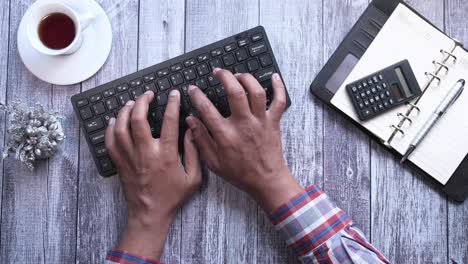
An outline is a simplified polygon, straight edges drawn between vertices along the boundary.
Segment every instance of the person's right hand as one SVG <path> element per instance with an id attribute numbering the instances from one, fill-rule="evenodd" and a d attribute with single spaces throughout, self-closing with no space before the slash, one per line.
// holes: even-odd
<path id="1" fill-rule="evenodd" d="M 234 185 L 250 194 L 267 211 L 271 211 L 303 190 L 290 174 L 282 154 L 282 146 L 280 136 L 280 120 L 286 106 L 286 96 L 284 86 L 278 74 L 272 76 L 274 98 L 268 111 L 266 107 L 266 94 L 263 88 L 251 74 L 244 74 L 232 75 L 228 70 L 214 69 L 213 74 L 222 84 L 227 95 L 232 115 L 228 118 L 223 118 L 214 106 L 199 88 L 193 86 L 189 86 L 189 93 L 192 103 L 199 113 L 203 123 L 191 115 L 185 120 L 192 132 L 195 143 L 199 149 L 201 155 L 211 170 Z"/>

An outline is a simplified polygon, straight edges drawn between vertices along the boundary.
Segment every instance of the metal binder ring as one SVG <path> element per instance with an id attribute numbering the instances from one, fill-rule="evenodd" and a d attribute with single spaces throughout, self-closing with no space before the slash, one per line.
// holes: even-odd
<path id="1" fill-rule="evenodd" d="M 444 54 L 449 56 L 449 57 L 453 58 L 454 63 L 455 62 L 457 61 L 457 57 L 452 53 L 444 50 L 442 49 L 439 51 Z"/>
<path id="2" fill-rule="evenodd" d="M 399 113 L 396 115 L 404 120 L 408 120 L 410 123 L 411 125 L 413 121 L 412 120 L 412 119 L 407 116 L 402 114 L 403 113 Z"/>
<path id="3" fill-rule="evenodd" d="M 438 81 L 439 86 L 441 82 L 441 78 L 434 74 L 429 72 L 425 72 L 425 75 L 430 76 L 433 78 L 437 79 Z"/>
<path id="4" fill-rule="evenodd" d="M 395 126 L 396 125 L 391 125 L 390 127 L 396 131 L 394 132 L 398 132 L 401 133 L 404 137 L 405 134 L 403 130 Z"/>
<path id="5" fill-rule="evenodd" d="M 446 65 L 440 62 L 434 60 L 433 63 L 433 64 L 438 65 L 442 68 L 446 70 L 445 71 L 447 74 L 449 71 L 449 67 Z"/>
<path id="6" fill-rule="evenodd" d="M 418 111 L 418 114 L 420 112 L 420 108 L 412 103 L 408 102 L 406 104 L 410 106 L 411 109 L 414 109 Z"/>

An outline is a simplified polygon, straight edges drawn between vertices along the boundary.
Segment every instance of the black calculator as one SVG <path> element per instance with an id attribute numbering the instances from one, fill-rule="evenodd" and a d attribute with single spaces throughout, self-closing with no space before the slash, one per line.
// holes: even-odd
<path id="1" fill-rule="evenodd" d="M 360 120 L 365 121 L 418 97 L 422 94 L 420 87 L 412 70 L 408 60 L 403 60 L 380 71 L 347 85 L 346 88 L 355 108 Z"/>

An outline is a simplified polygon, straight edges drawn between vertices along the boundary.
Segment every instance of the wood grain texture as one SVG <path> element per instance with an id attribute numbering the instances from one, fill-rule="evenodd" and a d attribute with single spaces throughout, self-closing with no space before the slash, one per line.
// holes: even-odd
<path id="1" fill-rule="evenodd" d="M 170 1 L 161 1 L 156 4 L 154 0 L 140 0 L 139 25 L 139 45 L 138 62 L 139 70 L 184 53 L 185 39 L 184 33 L 185 25 L 185 4 L 184 0 Z M 163 255 L 161 259 L 164 263 L 179 263 L 181 254 L 180 250 L 182 241 L 181 223 L 182 223 L 180 209 L 174 220 L 166 241 Z"/>
<path id="2" fill-rule="evenodd" d="M 30 171 L 25 166 L 11 158 L 5 160 L 3 175 L 3 191 L 2 208 L 0 253 L 3 263 L 43 263 L 46 259 L 46 251 L 48 210 L 47 206 L 48 198 L 47 187 L 48 161 L 39 162 L 35 171 Z M 25 105 L 32 106 L 38 102 L 50 108 L 50 102 L 52 86 L 41 81 L 30 74 L 21 61 L 18 55 L 17 44 L 17 30 L 21 19 L 27 8 L 33 1 L 12 1 L 10 11 L 10 25 L 9 32 L 10 36 L 8 72 L 7 83 L 7 103 L 21 99 Z"/>
<path id="3" fill-rule="evenodd" d="M 88 147 L 82 133 L 80 133 L 80 162 L 79 166 L 78 207 L 77 263 L 102 263 L 108 250 L 116 245 L 120 234 L 126 223 L 126 206 L 119 180 L 116 176 L 106 179 L 99 176 Z M 113 46 L 106 64 L 93 78 L 83 83 L 83 91 L 133 72 L 137 70 L 138 28 L 138 1 L 120 0 L 104 0 L 99 2 L 110 18 L 113 32 Z"/>
<path id="4" fill-rule="evenodd" d="M 206 178 L 203 189 L 183 208 L 182 225 L 183 238 L 182 245 L 182 263 L 255 263 L 256 257 L 256 231 L 257 205 L 246 195 L 216 176 L 210 173 Z M 188 0 L 186 8 L 186 51 L 201 47 L 215 41 L 232 35 L 250 28 L 258 24 L 258 2 L 245 0 L 219 1 L 214 0 L 206 1 L 194 1 Z"/>
<path id="5" fill-rule="evenodd" d="M 370 154 L 368 137 L 337 112 L 326 106 L 324 116 L 324 177 L 323 188 L 339 207 L 351 215 L 355 223 L 368 237 L 370 228 Z M 364 0 L 354 1 L 333 0 L 324 2 L 323 21 L 324 32 L 323 59 L 325 63 L 367 6 L 368 2 Z"/>
<path id="6" fill-rule="evenodd" d="M 468 263 L 468 202 L 465 201 L 463 204 L 455 203 L 448 201 L 448 261 L 454 261 L 457 263 Z M 446 5 L 445 16 L 445 22 L 449 36 L 457 39 L 463 43 L 468 48 L 468 28 L 467 26 L 468 2 L 463 0 L 448 0 Z"/>
<path id="7" fill-rule="evenodd" d="M 373 141 L 372 154 L 372 241 L 376 247 L 380 249 L 389 260 L 395 263 L 445 263 L 447 259 L 447 213 L 445 196 L 419 174 L 414 173 L 407 167 L 400 165 L 399 160 L 378 144 Z M 438 0 L 417 0 L 408 2 L 413 7 L 443 30 L 443 2 Z"/>
<path id="8" fill-rule="evenodd" d="M 0 37 L 2 40 L 0 43 L 0 102 L 4 104 L 6 103 L 7 87 L 7 81 L 9 46 L 9 36 L 10 32 L 9 27 L 10 22 L 9 19 L 9 7 L 10 3 L 9 0 L 0 0 L 0 5 L 4 7 L 0 12 Z M 6 117 L 4 113 L 0 112 L 0 155 L 2 151 L 3 153 L 5 138 L 5 131 Z M 3 168 L 4 162 L 3 158 L 0 162 L 0 190 L 3 190 Z M 2 191 L 0 191 L 0 213 L 2 206 Z M 0 263 L 3 257 L 0 254 Z M 0 238 L 1 236 L 1 224 L 0 226 Z M 1 216 L 0 218 L 0 224 L 1 222 Z"/>
<path id="9" fill-rule="evenodd" d="M 322 33 L 322 1 L 279 1 L 261 0 L 260 5 L 260 24 L 264 26 L 280 68 L 285 83 L 292 101 L 292 105 L 284 115 L 282 121 L 282 139 L 285 156 L 292 174 L 304 186 L 308 186 L 314 183 L 321 186 L 323 175 L 323 117 L 322 104 L 310 94 L 308 87 L 312 81 L 311 78 L 316 75 L 322 66 Z M 259 207 L 257 254 L 257 263 L 298 263 L 297 258 L 287 249 L 283 239 L 275 231 L 266 214 Z"/>

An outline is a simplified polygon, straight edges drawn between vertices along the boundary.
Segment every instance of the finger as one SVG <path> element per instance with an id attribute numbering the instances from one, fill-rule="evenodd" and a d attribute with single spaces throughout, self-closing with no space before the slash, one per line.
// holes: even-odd
<path id="1" fill-rule="evenodd" d="M 135 102 L 133 101 L 128 101 L 125 105 L 119 112 L 116 122 L 115 127 L 115 142 L 121 149 L 127 153 L 131 153 L 133 149 L 133 142 L 131 137 L 130 128 L 130 118 Z"/>
<path id="2" fill-rule="evenodd" d="M 232 115 L 235 116 L 243 117 L 247 116 L 251 113 L 245 91 L 241 84 L 237 80 L 231 72 L 217 68 L 215 68 L 213 72 L 215 78 L 217 78 L 222 84 L 225 89 L 228 99 L 231 110 Z"/>
<path id="3" fill-rule="evenodd" d="M 154 98 L 154 94 L 152 91 L 148 91 L 141 95 L 137 100 L 133 109 L 130 120 L 131 124 L 131 131 L 133 140 L 136 145 L 145 145 L 149 143 L 153 140 L 151 133 L 150 126 L 148 122 L 148 113 L 149 105 Z"/>
<path id="4" fill-rule="evenodd" d="M 278 73 L 274 73 L 272 77 L 273 95 L 273 100 L 271 104 L 268 112 L 270 113 L 273 119 L 279 121 L 286 107 L 286 94 L 284 85 Z"/>
<path id="5" fill-rule="evenodd" d="M 209 133 L 207 129 L 202 122 L 193 116 L 186 117 L 186 121 L 192 133 L 192 137 L 195 144 L 198 148 L 200 152 L 202 158 L 207 164 L 210 169 L 215 170 L 218 168 L 218 160 L 216 152 L 216 143 Z"/>
<path id="6" fill-rule="evenodd" d="M 118 150 L 114 133 L 115 133 L 115 124 L 116 120 L 115 118 L 111 118 L 105 132 L 105 146 L 109 155 L 114 163 L 114 164 L 118 164 L 120 159 L 119 151 Z"/>
<path id="7" fill-rule="evenodd" d="M 216 134 L 223 127 L 224 119 L 219 112 L 211 102 L 206 96 L 198 87 L 191 85 L 189 87 L 189 95 L 192 103 L 195 108 L 198 112 L 201 118 L 211 132 Z"/>
<path id="8" fill-rule="evenodd" d="M 258 117 L 263 117 L 266 113 L 266 94 L 264 89 L 254 77 L 250 74 L 239 74 L 235 76 L 237 79 L 248 92 L 248 96 L 250 107 L 252 114 Z"/>
<path id="9" fill-rule="evenodd" d="M 184 164 L 185 170 L 189 178 L 190 182 L 194 187 L 198 187 L 202 181 L 202 177 L 198 151 L 193 140 L 192 130 L 188 129 L 185 134 L 184 139 Z"/>
<path id="10" fill-rule="evenodd" d="M 168 103 L 167 104 L 163 119 L 163 124 L 162 124 L 160 141 L 162 145 L 166 148 L 171 150 L 175 153 L 179 152 L 178 151 L 179 122 L 180 97 L 178 90 L 172 90 L 169 95 Z"/>

